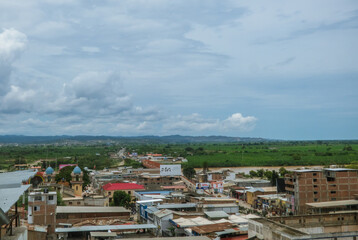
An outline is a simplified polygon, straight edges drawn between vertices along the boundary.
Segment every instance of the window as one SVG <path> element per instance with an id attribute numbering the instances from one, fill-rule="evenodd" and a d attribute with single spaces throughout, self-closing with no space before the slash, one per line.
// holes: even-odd
<path id="1" fill-rule="evenodd" d="M 77 205 L 80 205 L 80 202 L 77 202 Z"/>
<path id="2" fill-rule="evenodd" d="M 313 173 L 313 176 L 317 176 L 317 173 Z"/>
<path id="3" fill-rule="evenodd" d="M 72 202 L 70 200 L 69 205 L 72 205 Z"/>
<path id="4" fill-rule="evenodd" d="M 336 201 L 336 198 L 331 198 L 331 201 Z"/>
<path id="5" fill-rule="evenodd" d="M 317 179 L 313 179 L 313 182 L 317 182 Z"/>
<path id="6" fill-rule="evenodd" d="M 314 202 L 317 202 L 319 200 L 316 198 L 314 198 Z"/>
<path id="7" fill-rule="evenodd" d="M 315 185 L 314 184 L 314 188 L 317 188 L 319 186 Z"/>
<path id="8" fill-rule="evenodd" d="M 78 190 L 78 186 L 76 186 L 76 190 Z"/>
<path id="9" fill-rule="evenodd" d="M 35 198 L 35 201 L 41 201 L 42 199 L 42 197 L 40 196 L 35 196 L 34 200 Z"/>
<path id="10" fill-rule="evenodd" d="M 315 191 L 314 194 L 318 194 L 319 193 Z"/>
<path id="11" fill-rule="evenodd" d="M 79 177 L 80 176 L 76 175 L 76 181 L 79 181 Z"/>
<path id="12" fill-rule="evenodd" d="M 336 191 L 331 191 L 331 194 L 336 194 Z"/>
<path id="13" fill-rule="evenodd" d="M 34 206 L 34 211 L 37 212 L 35 211 L 40 211 L 40 206 Z"/>
<path id="14" fill-rule="evenodd" d="M 48 196 L 48 200 L 50 201 L 54 199 L 54 196 Z"/>
<path id="15" fill-rule="evenodd" d="M 111 192 L 108 192 L 108 195 L 111 195 Z"/>
<path id="16" fill-rule="evenodd" d="M 131 191 L 128 191 L 128 194 L 131 194 Z"/>

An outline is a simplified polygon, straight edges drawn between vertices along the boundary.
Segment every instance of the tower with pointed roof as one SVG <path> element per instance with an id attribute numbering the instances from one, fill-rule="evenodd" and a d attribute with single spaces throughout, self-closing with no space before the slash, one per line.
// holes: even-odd
<path id="1" fill-rule="evenodd" d="M 83 178 L 83 173 L 79 167 L 77 165 L 73 170 L 71 174 L 72 178 L 71 184 L 74 191 L 75 196 L 82 196 L 82 192 Z"/>

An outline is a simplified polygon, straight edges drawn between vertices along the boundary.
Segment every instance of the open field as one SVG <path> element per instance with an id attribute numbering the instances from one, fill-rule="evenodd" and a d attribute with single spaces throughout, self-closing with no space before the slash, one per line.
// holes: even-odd
<path id="1" fill-rule="evenodd" d="M 161 153 L 167 156 L 182 156 L 188 159 L 188 165 L 201 168 L 205 161 L 209 167 L 232 167 L 255 166 L 295 166 L 300 165 L 304 166 L 313 165 L 330 165 L 334 164 L 338 165 L 349 164 L 353 162 L 358 162 L 358 141 L 311 141 L 307 142 L 287 141 L 279 141 L 281 142 L 239 143 L 210 143 L 178 144 L 121 144 L 86 146 L 79 145 L 67 146 L 45 145 L 5 146 L 0 147 L 0 169 L 7 169 L 17 163 L 30 163 L 40 159 L 57 159 L 57 164 L 66 163 L 77 163 L 82 167 L 86 166 L 92 169 L 95 165 L 98 170 L 118 164 L 119 162 L 110 158 L 109 154 L 119 151 L 122 147 L 126 147 L 127 152 L 137 152 L 138 154 L 153 153 Z"/>

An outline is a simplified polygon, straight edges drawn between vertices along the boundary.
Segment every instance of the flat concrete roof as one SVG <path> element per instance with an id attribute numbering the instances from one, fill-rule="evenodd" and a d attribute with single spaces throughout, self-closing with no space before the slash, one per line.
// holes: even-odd
<path id="1" fill-rule="evenodd" d="M 310 203 L 306 203 L 306 205 L 315 208 L 323 208 L 336 207 L 341 206 L 354 205 L 358 205 L 358 200 L 351 199 L 353 200 L 346 200 L 336 201 L 318 202 Z"/>
<path id="2" fill-rule="evenodd" d="M 188 237 L 166 237 L 150 238 L 140 238 L 140 240 L 210 240 L 210 238 L 203 236 L 192 236 Z M 132 238 L 122 238 L 125 239 L 134 239 Z"/>
<path id="3" fill-rule="evenodd" d="M 130 210 L 128 210 L 122 207 L 96 207 L 78 206 L 57 206 L 56 211 L 56 213 L 100 213 L 125 212 L 130 212 Z"/>
<path id="4" fill-rule="evenodd" d="M 135 225 L 113 225 L 93 226 L 85 226 L 66 228 L 56 228 L 55 231 L 56 233 L 60 233 L 79 232 L 88 232 L 99 231 L 118 230 L 128 230 L 147 229 L 154 229 L 158 228 L 154 225 L 152 224 L 137 224 Z"/>

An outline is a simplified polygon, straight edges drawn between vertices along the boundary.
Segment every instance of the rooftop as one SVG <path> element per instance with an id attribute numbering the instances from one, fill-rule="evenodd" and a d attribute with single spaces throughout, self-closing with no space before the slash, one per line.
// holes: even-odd
<path id="1" fill-rule="evenodd" d="M 226 212 L 222 211 L 211 211 L 207 212 L 204 212 L 207 217 L 212 218 L 228 218 L 229 216 Z"/>
<path id="2" fill-rule="evenodd" d="M 152 224 L 138 224 L 134 225 L 113 225 L 93 226 L 85 226 L 66 228 L 56 228 L 55 232 L 58 233 L 78 232 L 84 232 L 99 231 L 118 230 L 128 230 L 147 229 L 154 229 L 158 228 L 154 225 Z"/>
<path id="3" fill-rule="evenodd" d="M 315 208 L 325 208 L 334 207 L 343 206 L 354 205 L 358 205 L 358 200 L 353 199 L 351 200 L 346 200 L 336 201 L 318 202 L 310 203 L 306 203 L 307 206 Z"/>
<path id="4" fill-rule="evenodd" d="M 154 212 L 154 215 L 160 218 L 171 214 L 174 212 L 172 211 L 167 209 L 164 209 Z"/>
<path id="5" fill-rule="evenodd" d="M 109 183 L 105 185 L 104 184 L 103 189 L 107 191 L 124 190 L 143 190 L 145 189 L 143 185 L 141 185 L 134 183 Z"/>
<path id="6" fill-rule="evenodd" d="M 224 223 L 220 223 L 205 225 L 192 227 L 192 231 L 194 231 L 199 234 L 204 234 L 216 232 L 225 230 L 226 229 L 234 228 L 235 226 L 234 224 L 227 222 L 222 222 Z"/>
<path id="7" fill-rule="evenodd" d="M 187 203 L 183 204 L 162 204 L 157 206 L 158 209 L 168 209 L 185 208 L 195 208 L 196 206 L 196 204 L 194 203 Z"/>
<path id="8" fill-rule="evenodd" d="M 102 213 L 109 212 L 107 213 L 118 212 L 131 212 L 123 207 L 94 207 L 76 206 L 57 206 L 56 211 L 56 213 Z"/>

